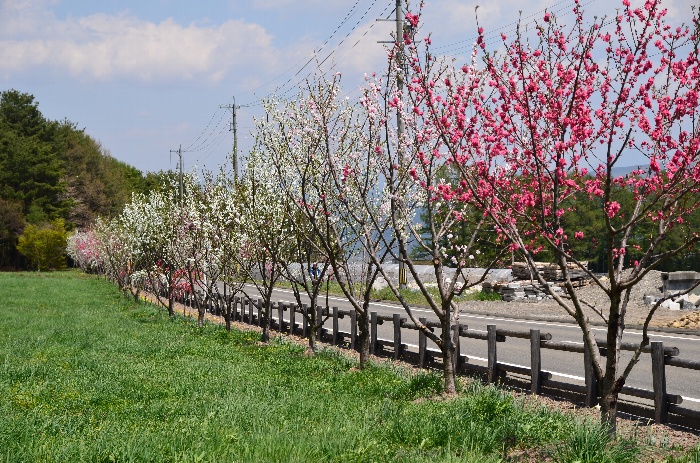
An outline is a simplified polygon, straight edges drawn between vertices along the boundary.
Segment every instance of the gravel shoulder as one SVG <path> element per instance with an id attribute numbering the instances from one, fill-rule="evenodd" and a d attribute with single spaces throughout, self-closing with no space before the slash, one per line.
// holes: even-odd
<path id="1" fill-rule="evenodd" d="M 554 300 L 547 299 L 535 302 L 517 301 L 508 302 L 500 301 L 468 301 L 460 303 L 460 309 L 466 313 L 547 321 L 574 322 L 573 318 Z M 653 306 L 644 304 L 643 299 L 645 295 L 660 295 L 661 277 L 659 271 L 652 271 L 632 290 L 631 297 L 627 307 L 626 320 L 626 326 L 630 328 L 641 327 Z M 650 321 L 650 329 L 687 332 L 692 331 L 700 332 L 700 311 L 670 310 L 659 306 Z M 577 289 L 577 295 L 583 300 L 594 306 L 606 315 L 609 300 L 601 288 L 594 285 L 588 285 Z M 584 310 L 593 324 L 605 325 L 605 320 L 592 309 Z"/>

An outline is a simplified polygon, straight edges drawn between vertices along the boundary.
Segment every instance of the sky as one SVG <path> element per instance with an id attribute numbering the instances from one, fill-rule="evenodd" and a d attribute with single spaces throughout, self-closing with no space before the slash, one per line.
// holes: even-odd
<path id="1" fill-rule="evenodd" d="M 189 0 L 0 0 L 0 90 L 14 89 L 33 95 L 45 117 L 52 120 L 68 119 L 99 142 L 106 152 L 144 172 L 176 169 L 178 156 L 170 151 L 182 148 L 185 170 L 200 169 L 216 170 L 229 159 L 232 151 L 231 110 L 220 107 L 236 102 L 239 152 L 241 158 L 252 147 L 254 120 L 263 116 L 259 101 L 274 94 L 294 96 L 300 83 L 319 74 L 341 72 L 343 91 L 351 98 L 357 95 L 365 74 L 380 73 L 386 69 L 386 44 L 395 28 L 394 17 L 395 0 Z M 475 8 L 478 4 L 479 23 L 489 34 L 512 33 L 520 16 L 525 24 L 543 16 L 545 9 L 564 19 L 569 16 L 574 0 L 426 0 L 419 37 L 431 34 L 434 52 L 462 60 L 469 54 L 476 35 Z M 665 2 L 672 20 L 688 19 L 693 0 L 670 0 Z M 618 0 L 581 0 L 589 13 L 613 15 Z"/>

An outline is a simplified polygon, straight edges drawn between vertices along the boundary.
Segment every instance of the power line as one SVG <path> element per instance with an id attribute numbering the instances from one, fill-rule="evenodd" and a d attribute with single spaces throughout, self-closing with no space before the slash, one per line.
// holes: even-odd
<path id="1" fill-rule="evenodd" d="M 221 146 L 225 139 L 226 138 L 222 136 L 218 136 L 209 146 L 208 150 L 205 150 L 201 157 L 196 160 L 198 163 L 202 163 L 210 157 L 215 151 L 219 146 Z M 222 130 L 221 134 L 225 133 Z"/>
<path id="2" fill-rule="evenodd" d="M 283 98 L 287 96 L 290 92 L 299 90 L 292 86 L 280 94 L 280 91 L 291 84 L 297 76 L 303 72 L 316 55 L 310 59 L 303 66 L 282 85 L 277 87 L 275 91 L 250 103 L 241 105 L 241 107 L 250 107 L 261 106 L 263 100 L 274 95 L 279 96 Z M 321 70 L 321 66 L 328 60 L 357 28 L 363 20 L 375 6 L 378 0 L 373 0 L 370 6 L 364 12 L 360 18 L 346 35 L 326 56 L 318 65 L 303 78 L 296 81 L 297 83 L 307 79 L 314 73 Z M 363 35 L 363 37 L 375 26 L 374 21 Z M 361 40 L 358 40 L 344 56 L 357 46 Z M 390 2 L 382 13 L 386 12 L 391 4 Z"/>
<path id="3" fill-rule="evenodd" d="M 217 123 L 206 136 L 202 141 L 202 137 L 206 133 L 206 129 L 198 136 L 196 140 L 187 147 L 184 151 L 187 152 L 198 152 L 204 150 L 210 138 L 220 126 L 226 115 L 226 112 L 222 112 L 222 114 Z M 193 146 L 200 140 L 201 142 L 195 147 Z M 221 108 L 217 109 L 217 113 L 218 112 Z M 207 129 L 210 125 L 212 124 L 208 124 Z"/>
<path id="4" fill-rule="evenodd" d="M 486 45 L 492 45 L 501 39 L 496 35 L 502 32 L 507 35 L 516 31 L 518 26 L 528 26 L 535 23 L 535 19 L 544 12 L 548 11 L 552 13 L 558 13 L 562 11 L 569 10 L 560 17 L 570 14 L 573 3 L 567 3 L 569 0 L 561 0 L 548 7 L 523 17 L 526 21 L 520 20 L 512 22 L 505 26 L 507 28 L 495 29 L 484 34 Z M 440 54 L 445 55 L 470 49 L 476 40 L 476 36 L 472 38 L 460 41 L 435 47 L 431 50 L 435 52 L 442 50 Z M 589 0 L 581 5 L 582 8 L 598 0 Z M 566 3 L 566 4 L 557 9 L 553 9 Z"/>
<path id="5" fill-rule="evenodd" d="M 217 108 L 207 123 L 204 129 L 200 133 L 197 137 L 192 139 L 193 140 L 190 144 L 186 149 L 188 149 L 196 143 L 204 134 L 208 129 L 218 112 L 219 112 L 220 108 Z M 184 143 L 188 143 L 190 141 L 188 141 Z"/>
<path id="6" fill-rule="evenodd" d="M 346 22 L 352 17 L 360 1 L 356 0 L 355 3 L 348 12 L 345 17 L 335 29 L 328 38 L 327 37 L 318 50 L 313 50 L 312 55 L 302 69 L 317 56 L 320 52 L 329 42 Z M 287 70 L 270 80 L 254 89 L 238 94 L 240 95 L 245 95 L 256 91 L 268 85 L 283 76 L 303 62 L 304 58 L 302 58 L 293 65 L 288 68 Z"/>

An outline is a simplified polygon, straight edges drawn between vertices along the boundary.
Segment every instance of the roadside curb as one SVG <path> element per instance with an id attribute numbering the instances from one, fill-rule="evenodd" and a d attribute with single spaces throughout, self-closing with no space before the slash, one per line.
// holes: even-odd
<path id="1" fill-rule="evenodd" d="M 515 320 L 525 320 L 545 322 L 570 324 L 576 326 L 575 323 L 559 317 L 520 315 L 516 317 L 493 312 L 479 311 L 467 310 L 462 314 L 481 315 L 502 318 L 509 318 Z M 675 334 L 681 334 L 696 335 L 700 334 L 700 330 L 652 326 L 648 326 L 648 331 Z M 643 325 L 635 324 L 624 325 L 626 329 L 631 329 L 641 331 L 643 330 Z M 594 326 L 603 327 L 608 326 L 601 322 L 593 321 L 589 323 Z"/>

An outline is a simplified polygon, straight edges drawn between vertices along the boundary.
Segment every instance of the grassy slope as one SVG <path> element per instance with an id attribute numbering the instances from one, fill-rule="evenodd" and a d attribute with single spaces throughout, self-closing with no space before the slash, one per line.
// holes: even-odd
<path id="1" fill-rule="evenodd" d="M 201 329 L 182 319 L 170 320 L 151 305 L 137 305 L 122 298 L 111 284 L 72 271 L 48 274 L 0 274 L 0 461 L 302 461 L 498 461 L 506 445 L 518 448 L 552 449 L 563 456 L 563 443 L 572 435 L 591 432 L 559 415 L 542 410 L 525 410 L 521 403 L 493 389 L 478 387 L 454 401 L 414 400 L 435 393 L 441 379 L 428 373 L 412 377 L 378 366 L 359 372 L 351 361 L 329 351 L 309 359 L 301 347 L 278 340 L 264 347 L 258 344 L 258 335 L 250 332 L 228 332 L 214 325 Z M 626 451 L 606 448 L 601 455 L 615 456 L 623 462 Z"/>

